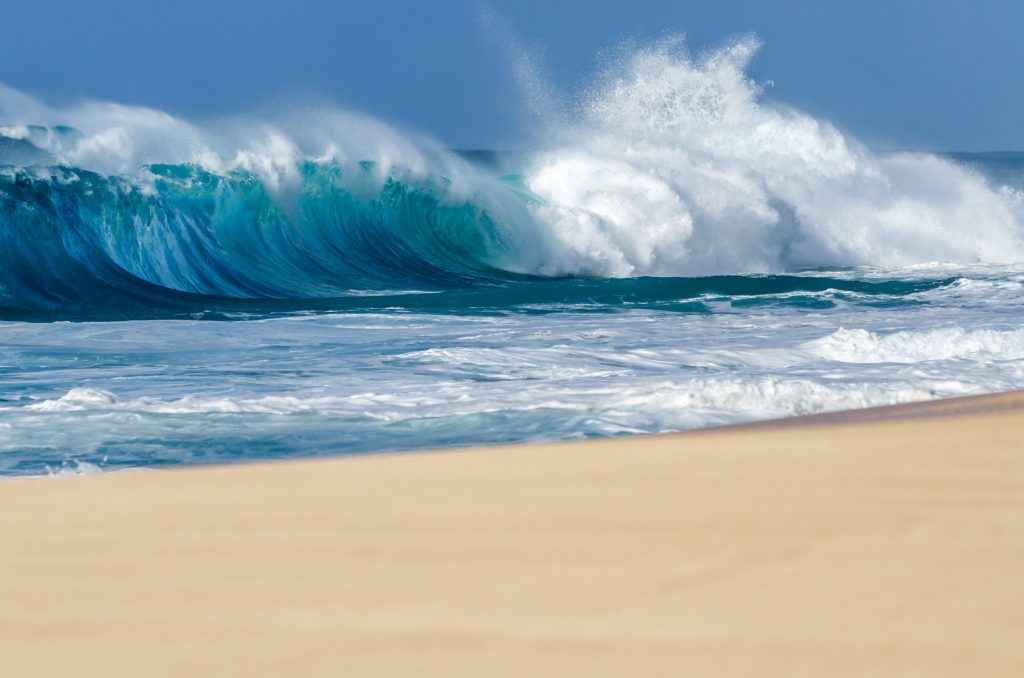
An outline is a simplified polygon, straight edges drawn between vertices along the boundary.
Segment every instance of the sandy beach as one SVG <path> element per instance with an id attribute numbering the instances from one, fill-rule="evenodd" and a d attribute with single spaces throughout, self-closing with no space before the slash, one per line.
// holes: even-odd
<path id="1" fill-rule="evenodd" d="M 701 432 L 589 442 L 126 473 L 0 483 L 0 654 L 3 676 L 337 676 L 341 675 L 548 676 L 1021 676 L 1024 664 L 1024 394 L 1016 393 Z"/>

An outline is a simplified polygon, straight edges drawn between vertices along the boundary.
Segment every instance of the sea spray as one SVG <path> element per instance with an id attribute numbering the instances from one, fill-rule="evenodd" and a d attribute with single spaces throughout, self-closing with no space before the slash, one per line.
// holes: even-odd
<path id="1" fill-rule="evenodd" d="M 578 121 L 554 133 L 554 148 L 532 157 L 526 183 L 545 203 L 535 211 L 553 235 L 553 251 L 543 270 L 548 274 L 620 276 L 647 275 L 674 276 L 860 265 L 901 266 L 931 261 L 967 263 L 1020 261 L 1024 256 L 1024 204 L 1017 193 L 988 185 L 982 177 L 933 154 L 875 154 L 826 122 L 764 98 L 762 89 L 745 74 L 759 43 L 752 37 L 694 58 L 674 38 L 627 55 L 604 74 L 587 94 Z"/>

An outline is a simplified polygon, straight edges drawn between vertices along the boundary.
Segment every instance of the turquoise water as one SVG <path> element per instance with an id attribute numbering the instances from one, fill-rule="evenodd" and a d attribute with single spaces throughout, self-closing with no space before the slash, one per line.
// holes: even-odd
<path id="1" fill-rule="evenodd" d="M 0 475 L 36 474 L 641 434 L 1024 387 L 1024 154 L 874 153 L 825 122 L 767 100 L 743 74 L 750 47 L 742 43 L 695 60 L 661 46 L 639 50 L 583 104 L 575 119 L 554 123 L 531 150 L 453 154 L 438 144 L 343 111 L 321 111 L 268 121 L 199 126 L 156 111 L 105 103 L 58 109 L 25 98 L 1 103 L 0 156 Z"/>

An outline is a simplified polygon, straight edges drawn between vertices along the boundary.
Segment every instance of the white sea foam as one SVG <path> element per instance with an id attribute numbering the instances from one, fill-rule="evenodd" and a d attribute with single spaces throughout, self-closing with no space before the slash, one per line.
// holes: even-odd
<path id="1" fill-rule="evenodd" d="M 125 411 L 158 414 L 212 414 L 216 413 L 239 414 L 245 413 L 262 414 L 286 414 L 315 411 L 329 411 L 338 409 L 338 404 L 349 400 L 335 397 L 305 398 L 287 395 L 277 396 L 269 395 L 256 398 L 202 397 L 190 395 L 176 400 L 165 400 L 153 398 L 121 399 L 111 391 L 91 388 L 74 388 L 59 398 L 42 400 L 26 405 L 25 410 L 35 412 Z"/>
<path id="2" fill-rule="evenodd" d="M 875 154 L 828 123 L 765 99 L 759 86 L 744 73 L 759 44 L 750 37 L 697 58 L 687 56 L 679 40 L 669 40 L 624 56 L 590 92 L 579 120 L 556 134 L 553 150 L 536 155 L 526 182 L 545 203 L 535 209 L 538 219 L 549 224 L 549 257 L 539 265 L 544 273 L 624 276 L 700 274 L 781 270 L 790 267 L 856 265 L 902 266 L 927 262 L 1009 262 L 1024 259 L 1024 210 L 1019 195 L 993 188 L 980 177 L 936 156 L 904 153 L 885 155 Z"/>
<path id="3" fill-rule="evenodd" d="M 341 396 L 268 395 L 252 398 L 187 396 L 173 401 L 149 397 L 122 400 L 110 391 L 77 388 L 60 397 L 25 405 L 24 411 L 49 413 L 114 412 L 191 415 L 226 414 L 270 415 L 316 414 L 336 416 L 367 417 L 388 421 L 449 416 L 461 417 L 502 411 L 523 412 L 546 409 L 588 412 L 597 417 L 644 417 L 662 420 L 665 429 L 706 425 L 709 412 L 718 413 L 711 418 L 758 419 L 866 407 L 929 399 L 966 390 L 961 383 L 946 382 L 932 388 L 926 384 L 855 382 L 829 383 L 813 379 L 763 375 L 746 379 L 716 376 L 618 386 L 611 382 L 588 382 L 574 388 L 542 386 L 523 392 L 508 388 L 478 389 L 477 397 L 469 398 L 466 389 L 446 387 L 443 383 L 431 391 L 425 389 L 403 394 L 370 392 Z"/>
<path id="4" fill-rule="evenodd" d="M 957 327 L 924 331 L 902 331 L 890 333 L 879 333 L 861 329 L 841 329 L 821 339 L 806 343 L 803 347 L 824 359 L 853 363 L 909 363 L 958 359 L 983 361 L 990 360 L 1024 360 L 1024 328 L 1013 330 L 997 330 L 989 329 L 967 330 Z"/>
<path id="5" fill-rule="evenodd" d="M 118 399 L 114 394 L 106 390 L 90 388 L 73 388 L 64 395 L 58 398 L 38 401 L 25 406 L 27 411 L 50 412 L 63 412 L 102 409 L 118 406 Z"/>
<path id="6" fill-rule="evenodd" d="M 714 422 L 785 417 L 912 402 L 932 399 L 948 393 L 948 389 L 957 387 L 953 384 L 946 384 L 943 389 L 929 388 L 924 384 L 855 382 L 831 384 L 811 379 L 772 376 L 750 379 L 719 377 L 663 382 L 649 386 L 627 389 L 602 404 L 602 408 L 610 412 L 655 414 L 674 424 L 665 428 L 679 427 L 679 419 L 690 419 L 703 425 Z"/>
<path id="7" fill-rule="evenodd" d="M 56 468 L 51 467 L 47 468 L 47 475 L 51 477 L 59 477 L 76 476 L 93 475 L 103 472 L 102 466 L 81 460 L 70 460 L 68 463 Z"/>

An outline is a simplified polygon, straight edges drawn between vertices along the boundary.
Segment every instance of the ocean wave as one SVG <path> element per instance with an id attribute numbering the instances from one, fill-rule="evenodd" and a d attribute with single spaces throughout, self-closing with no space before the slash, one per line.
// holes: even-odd
<path id="1" fill-rule="evenodd" d="M 350 178 L 341 167 L 308 162 L 301 167 L 302 180 L 286 206 L 259 177 L 243 171 L 221 176 L 189 165 L 155 165 L 145 168 L 145 183 L 70 168 L 20 169 L 0 173 L 0 237 L 7 246 L 0 254 L 0 305 L 39 307 L 107 297 L 172 299 L 181 294 L 242 298 L 299 298 L 343 296 L 351 290 L 465 287 L 475 281 L 509 277 L 500 271 L 500 259 L 511 243 L 488 211 L 476 203 L 451 199 L 442 186 L 406 184 L 389 177 L 366 199 L 359 197 L 359 180 L 372 169 L 360 166 Z"/>
<path id="2" fill-rule="evenodd" d="M 931 154 L 876 154 L 828 123 L 768 99 L 745 71 L 758 43 L 750 37 L 694 58 L 672 38 L 624 54 L 588 88 L 574 115 L 551 120 L 536 148 L 480 164 L 445 150 L 438 143 L 345 111 L 308 111 L 268 121 L 236 120 L 198 125 L 151 109 L 96 102 L 55 109 L 6 87 L 0 95 L 0 309 L 54 310 L 175 304 L 196 296 L 236 299 L 338 298 L 369 291 L 469 289 L 540 278 L 679 277 L 781 272 L 810 267 L 878 266 L 896 268 L 933 262 L 994 263 L 1024 261 L 1024 205 L 1019 188 L 996 185 L 966 166 Z"/>

